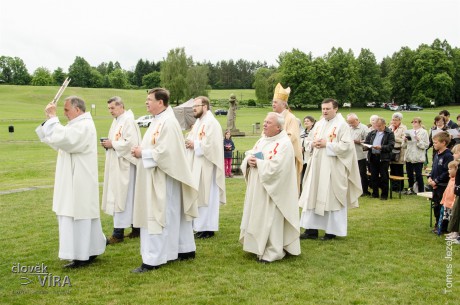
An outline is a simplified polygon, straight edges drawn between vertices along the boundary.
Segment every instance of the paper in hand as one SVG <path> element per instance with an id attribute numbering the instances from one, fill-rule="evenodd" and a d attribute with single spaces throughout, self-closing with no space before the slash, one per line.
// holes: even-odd
<path id="1" fill-rule="evenodd" d="M 253 154 L 254 156 L 255 157 L 262 160 L 264 159 L 263 153 L 262 152 L 258 152 Z"/>

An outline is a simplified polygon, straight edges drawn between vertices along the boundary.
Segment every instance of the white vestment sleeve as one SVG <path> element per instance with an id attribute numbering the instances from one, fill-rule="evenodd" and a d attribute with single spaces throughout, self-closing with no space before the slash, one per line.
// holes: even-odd
<path id="1" fill-rule="evenodd" d="M 152 150 L 150 149 L 144 149 L 146 150 L 142 150 L 142 159 L 144 168 L 152 168 L 157 166 L 157 162 L 153 159 Z"/>
<path id="2" fill-rule="evenodd" d="M 201 141 L 197 140 L 195 140 L 194 143 L 194 147 L 195 155 L 198 156 L 203 156 L 204 153 L 202 148 L 201 145 Z"/>
<path id="3" fill-rule="evenodd" d="M 326 145 L 326 150 L 327 156 L 337 156 L 334 151 L 333 148 L 333 143 L 327 142 Z"/>

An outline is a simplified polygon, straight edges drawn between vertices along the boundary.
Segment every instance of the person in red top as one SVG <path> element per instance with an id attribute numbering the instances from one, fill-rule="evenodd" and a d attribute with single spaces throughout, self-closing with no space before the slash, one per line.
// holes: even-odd
<path id="1" fill-rule="evenodd" d="M 442 209 L 440 215 L 438 223 L 438 233 L 439 235 L 442 229 L 447 230 L 449 220 L 450 220 L 452 209 L 455 199 L 455 192 L 454 194 L 455 186 L 455 179 L 458 167 L 458 162 L 454 160 L 448 163 L 448 171 L 450 179 L 444 192 L 441 201 Z"/>

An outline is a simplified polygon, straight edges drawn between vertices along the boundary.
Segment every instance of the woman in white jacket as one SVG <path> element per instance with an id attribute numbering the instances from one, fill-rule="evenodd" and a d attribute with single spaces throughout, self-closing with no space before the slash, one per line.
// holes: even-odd
<path id="1" fill-rule="evenodd" d="M 416 181 L 419 192 L 423 190 L 424 185 L 422 173 L 423 165 L 426 160 L 425 152 L 429 145 L 429 139 L 428 134 L 426 130 L 422 128 L 421 122 L 422 122 L 420 117 L 414 117 L 411 123 L 414 129 L 408 130 L 408 134 L 405 138 L 404 142 L 403 147 L 406 147 L 405 155 L 406 167 L 407 174 L 409 182 L 409 188 L 406 194 L 415 194 L 413 186 Z M 415 173 L 415 182 L 414 180 L 414 172 Z"/>

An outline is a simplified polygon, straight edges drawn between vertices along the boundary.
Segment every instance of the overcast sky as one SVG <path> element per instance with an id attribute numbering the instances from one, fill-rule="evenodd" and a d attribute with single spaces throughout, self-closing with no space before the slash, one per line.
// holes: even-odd
<path id="1" fill-rule="evenodd" d="M 132 70 L 140 58 L 157 62 L 166 57 L 169 50 L 179 47 L 185 47 L 186 54 L 196 61 L 208 60 L 214 63 L 220 60 L 240 59 L 265 61 L 270 64 L 276 64 L 279 53 L 297 48 L 316 57 L 325 55 L 334 47 L 341 47 L 345 50 L 352 49 L 356 57 L 362 48 L 370 49 L 379 61 L 386 56 L 390 56 L 404 46 L 414 49 L 423 43 L 430 44 L 437 38 L 448 41 L 451 46 L 460 47 L 460 0 L 286 0 L 282 1 L 264 0 L 162 0 L 91 0 L 68 1 L 64 0 L 3 0 L 0 7 L 0 55 L 18 57 L 24 61 L 30 73 L 42 66 L 52 70 L 61 67 L 66 71 L 77 55 L 84 58 L 94 67 L 103 62 L 119 61 L 123 69 Z"/>

